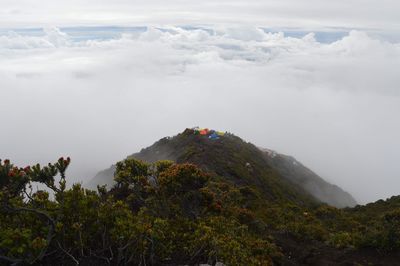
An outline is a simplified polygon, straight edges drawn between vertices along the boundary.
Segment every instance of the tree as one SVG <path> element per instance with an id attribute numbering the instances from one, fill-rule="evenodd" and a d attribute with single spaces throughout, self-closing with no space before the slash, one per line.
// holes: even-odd
<path id="1" fill-rule="evenodd" d="M 57 222 L 63 218 L 60 214 L 48 200 L 48 193 L 42 191 L 32 192 L 32 183 L 37 182 L 46 185 L 46 187 L 54 192 L 57 202 L 62 206 L 64 201 L 63 197 L 66 186 L 65 175 L 65 171 L 70 163 L 70 159 L 61 158 L 55 163 L 42 167 L 38 164 L 32 167 L 19 168 L 11 164 L 9 160 L 0 161 L 0 196 L 3 219 L 9 221 L 8 223 L 1 222 L 2 232 L 0 246 L 2 256 L 0 258 L 13 264 L 26 263 L 32 264 L 43 259 L 45 257 L 55 235 Z M 58 186 L 56 183 L 56 175 L 60 175 Z M 14 226 L 17 223 L 18 227 Z"/>

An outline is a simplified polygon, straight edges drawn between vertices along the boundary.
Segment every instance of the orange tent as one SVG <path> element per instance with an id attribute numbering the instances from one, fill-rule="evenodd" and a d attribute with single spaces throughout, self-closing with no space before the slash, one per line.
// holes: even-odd
<path id="1" fill-rule="evenodd" d="M 205 129 L 200 130 L 200 135 L 206 135 L 210 132 L 209 131 L 207 128 Z"/>

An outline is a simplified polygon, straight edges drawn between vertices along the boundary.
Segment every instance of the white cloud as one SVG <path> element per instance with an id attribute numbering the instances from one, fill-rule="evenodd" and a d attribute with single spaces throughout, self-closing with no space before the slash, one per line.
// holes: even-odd
<path id="1" fill-rule="evenodd" d="M 55 47 L 59 47 L 68 46 L 70 43 L 68 36 L 68 35 L 60 31 L 58 28 L 54 27 L 50 27 L 48 28 L 44 28 L 44 32 L 46 35 L 45 39 L 49 42 Z"/>
<path id="2" fill-rule="evenodd" d="M 198 1 L 192 0 L 170 0 L 166 1 L 156 0 L 148 0 L 144 1 L 132 0 L 43 0 L 38 3 L 33 4 L 32 0 L 1 0 L 0 5 L 0 27 L 31 27 L 55 25 L 59 26 L 72 25 L 115 25 L 152 24 L 156 25 L 163 24 L 225 24 L 229 23 L 239 25 L 245 24 L 272 27 L 324 28 L 329 27 L 364 28 L 377 29 L 399 33 L 400 23 L 398 13 L 400 5 L 398 0 L 342 0 L 332 1 L 310 0 L 221 0 L 217 1 L 209 0 Z"/>
<path id="3" fill-rule="evenodd" d="M 54 160 L 61 155 L 71 155 L 74 160 L 72 172 L 78 181 L 85 173 L 93 173 L 164 136 L 174 134 L 190 126 L 198 125 L 231 131 L 257 144 L 293 155 L 329 180 L 347 189 L 362 201 L 370 200 L 397 194 L 400 151 L 400 127 L 397 121 L 400 114 L 400 77 L 397 72 L 400 67 L 400 44 L 377 40 L 360 31 L 353 31 L 343 39 L 330 44 L 319 43 L 311 33 L 302 38 L 285 37 L 283 33 L 265 33 L 258 28 L 217 26 L 206 30 L 186 30 L 175 27 L 158 29 L 153 27 L 141 34 L 124 34 L 120 39 L 73 42 L 70 37 L 54 28 L 47 30 L 43 36 L 23 36 L 12 33 L 0 37 L 0 90 L 2 97 L 0 108 L 6 130 L 2 130 L 0 141 L 0 157 L 10 157 L 20 163 Z"/>
<path id="4" fill-rule="evenodd" d="M 13 31 L 9 31 L 6 35 L 0 35 L 0 49 L 23 49 L 42 48 L 46 49 L 48 48 L 65 47 L 70 45 L 67 34 L 63 33 L 57 28 L 54 27 L 44 28 L 45 37 L 39 36 L 22 36 Z"/>

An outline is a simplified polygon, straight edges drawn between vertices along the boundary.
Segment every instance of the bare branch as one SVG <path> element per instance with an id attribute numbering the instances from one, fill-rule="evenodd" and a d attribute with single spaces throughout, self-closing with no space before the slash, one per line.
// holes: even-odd
<path id="1" fill-rule="evenodd" d="M 47 219 L 50 224 L 49 223 L 49 228 L 46 239 L 46 243 L 47 245 L 42 249 L 40 253 L 32 262 L 33 263 L 37 261 L 42 259 L 46 254 L 47 250 L 54 235 L 55 228 L 56 224 L 53 218 L 45 212 L 39 210 L 23 207 L 13 207 L 7 206 L 8 209 L 15 212 L 24 212 L 22 211 L 34 213 Z"/>
<path id="2" fill-rule="evenodd" d="M 16 259 L 1 255 L 0 254 L 0 259 L 3 260 L 7 261 L 8 262 L 12 264 L 10 265 L 18 265 L 18 264 L 23 262 L 23 260 L 21 259 Z"/>
<path id="3" fill-rule="evenodd" d="M 38 210 L 25 207 L 13 207 L 7 206 L 7 207 L 10 211 L 19 212 L 25 211 L 27 212 L 31 212 L 43 217 L 45 217 L 55 228 L 55 224 L 56 224 L 53 218 L 45 212 Z"/>
<path id="4" fill-rule="evenodd" d="M 79 261 L 71 254 L 63 248 L 62 247 L 58 241 L 57 242 L 57 243 L 60 249 L 68 256 L 77 264 L 75 265 L 79 265 Z"/>

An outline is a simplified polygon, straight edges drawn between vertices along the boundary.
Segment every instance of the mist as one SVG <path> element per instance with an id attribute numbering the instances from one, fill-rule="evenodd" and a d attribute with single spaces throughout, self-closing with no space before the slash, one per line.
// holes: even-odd
<path id="1" fill-rule="evenodd" d="M 71 156 L 72 162 L 69 172 L 69 182 L 87 182 L 99 171 L 164 137 L 177 134 L 187 127 L 200 126 L 231 132 L 257 145 L 291 155 L 325 179 L 349 192 L 361 203 L 400 194 L 398 177 L 400 172 L 400 125 L 398 121 L 400 113 L 400 75 L 400 43 L 387 41 L 364 31 L 350 31 L 343 37 L 328 43 L 319 41 L 313 33 L 305 33 L 299 37 L 285 36 L 284 32 L 269 32 L 258 26 L 220 26 L 190 29 L 181 27 L 166 26 L 121 34 L 118 38 L 76 41 L 61 29 L 51 27 L 36 35 L 23 35 L 12 31 L 0 35 L 0 112 L 2 116 L 2 129 L 0 137 L 0 158 L 8 158 L 18 165 L 53 162 L 61 156 Z"/>

